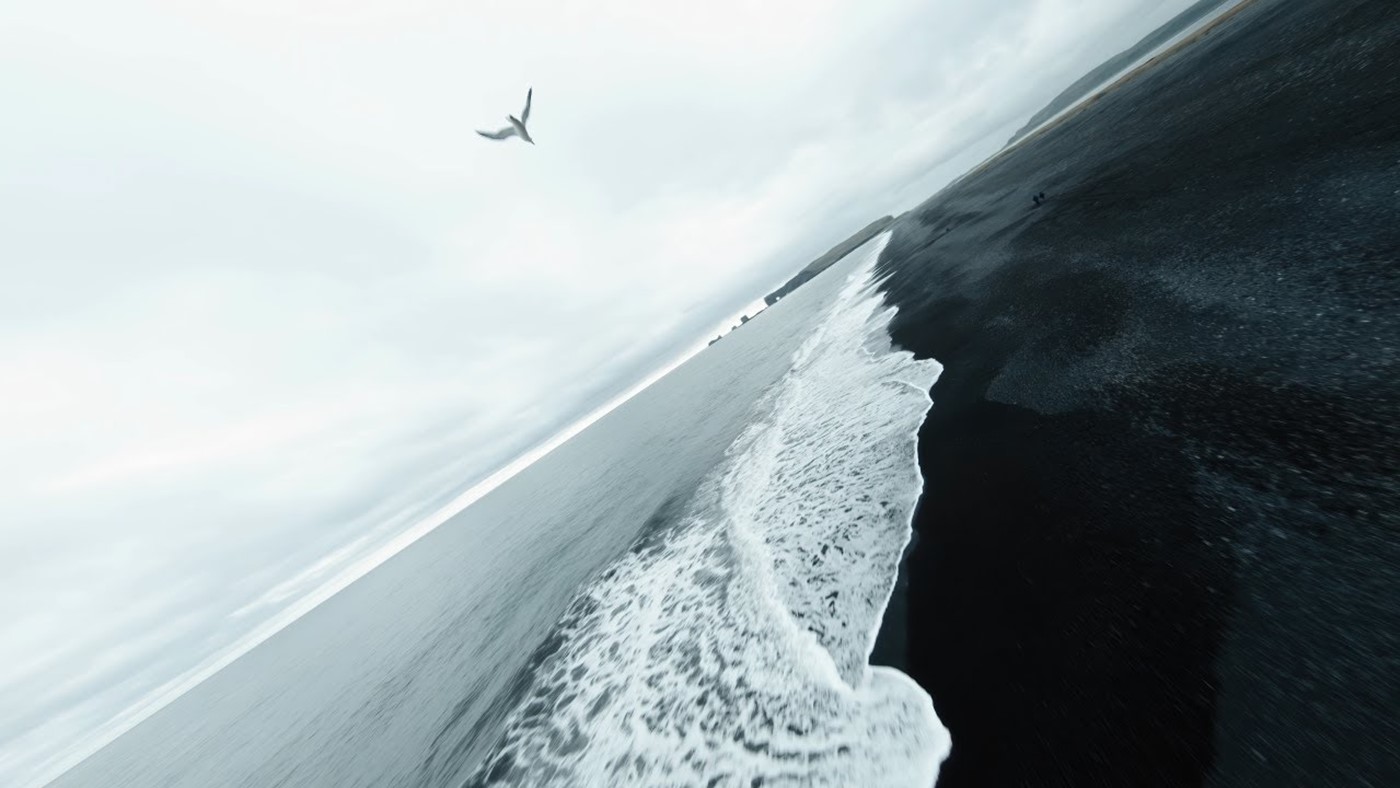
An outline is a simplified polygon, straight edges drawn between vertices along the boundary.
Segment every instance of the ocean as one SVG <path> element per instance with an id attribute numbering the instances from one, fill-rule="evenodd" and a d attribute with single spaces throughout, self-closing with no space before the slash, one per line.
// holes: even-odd
<path id="1" fill-rule="evenodd" d="M 872 277 L 888 235 L 875 239 L 651 386 L 471 506 L 66 773 L 57 786 L 264 786 L 649 785 L 931 785 L 950 742 L 928 695 L 902 673 L 866 664 L 897 573 L 921 484 L 914 436 L 931 403 L 927 393 L 942 368 L 891 347 L 887 328 L 892 316 Z"/>

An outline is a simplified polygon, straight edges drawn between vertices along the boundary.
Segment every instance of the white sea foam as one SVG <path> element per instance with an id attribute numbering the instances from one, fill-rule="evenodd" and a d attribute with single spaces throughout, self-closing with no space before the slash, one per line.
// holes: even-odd
<path id="1" fill-rule="evenodd" d="M 794 356 L 792 369 L 761 403 L 755 420 L 676 523 L 646 537 L 581 593 L 565 615 L 524 699 L 508 718 L 501 744 L 470 782 L 478 785 L 661 786 L 844 785 L 931 786 L 951 744 L 927 694 L 900 672 L 866 664 L 910 532 L 909 523 L 921 484 L 915 453 L 916 430 L 931 403 L 927 393 L 942 367 L 890 348 L 887 330 L 892 313 L 875 290 L 871 272 L 887 235 L 858 251 L 864 256 L 818 328 Z"/>

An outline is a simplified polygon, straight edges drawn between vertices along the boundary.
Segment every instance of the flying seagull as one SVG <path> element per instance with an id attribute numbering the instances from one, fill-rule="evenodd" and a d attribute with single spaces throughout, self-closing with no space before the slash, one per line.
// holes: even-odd
<path id="1" fill-rule="evenodd" d="M 535 144 L 526 127 L 530 113 L 533 89 L 531 87 L 527 93 L 527 100 L 519 119 L 514 116 L 508 116 L 510 125 L 495 132 L 487 132 L 478 130 L 477 133 L 486 138 L 496 140 L 503 140 L 517 135 L 527 143 Z"/>

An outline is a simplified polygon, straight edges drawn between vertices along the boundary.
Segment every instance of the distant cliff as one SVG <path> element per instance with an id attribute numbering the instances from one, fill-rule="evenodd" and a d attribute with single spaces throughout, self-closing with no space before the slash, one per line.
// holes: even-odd
<path id="1" fill-rule="evenodd" d="M 841 259 L 855 249 L 881 233 L 895 221 L 895 217 L 885 216 L 868 225 L 807 265 L 785 284 L 765 297 L 765 303 L 770 306 Z"/>

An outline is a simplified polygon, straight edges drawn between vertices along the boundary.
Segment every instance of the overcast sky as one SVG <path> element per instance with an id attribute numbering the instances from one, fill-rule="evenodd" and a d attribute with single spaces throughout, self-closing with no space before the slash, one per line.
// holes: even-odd
<path id="1" fill-rule="evenodd" d="M 0 542 L 0 783 L 35 776 L 155 689 L 207 660 L 314 585 L 328 567 L 399 532 L 421 514 L 690 347 L 816 255 L 878 215 L 905 210 L 988 154 L 1067 83 L 1185 7 L 1189 0 L 842 1 L 452 0 L 46 0 L 0 10 Z M 533 145 L 482 141 L 472 130 L 498 128 L 534 85 Z"/>

